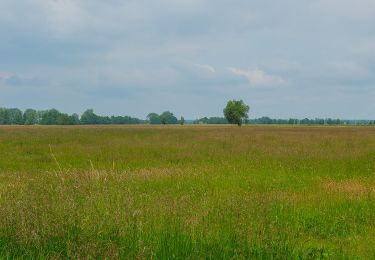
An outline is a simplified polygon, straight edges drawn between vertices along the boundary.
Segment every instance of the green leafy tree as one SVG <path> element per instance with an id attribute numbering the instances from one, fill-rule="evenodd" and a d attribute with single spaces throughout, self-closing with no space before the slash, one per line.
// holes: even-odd
<path id="1" fill-rule="evenodd" d="M 160 116 L 161 122 L 163 124 L 176 124 L 178 123 L 178 119 L 173 115 L 174 114 L 168 111 L 163 112 Z"/>
<path id="2" fill-rule="evenodd" d="M 193 124 L 228 124 L 228 122 L 226 118 L 222 117 L 209 117 L 211 118 L 203 117 L 205 118 L 201 118 L 194 121 Z"/>
<path id="3" fill-rule="evenodd" d="M 12 109 L 7 109 L 8 111 L 8 115 L 9 123 L 11 124 L 22 125 L 24 123 L 23 120 L 23 114 L 21 110 L 17 108 L 10 108 Z"/>
<path id="4" fill-rule="evenodd" d="M 73 114 L 69 116 L 69 124 L 72 125 L 76 125 L 80 124 L 79 115 L 75 113 L 73 113 Z"/>
<path id="5" fill-rule="evenodd" d="M 70 122 L 70 117 L 69 115 L 64 113 L 60 113 L 57 118 L 57 124 L 60 125 L 68 125 L 72 124 Z"/>
<path id="6" fill-rule="evenodd" d="M 185 120 L 183 116 L 181 116 L 180 120 L 180 124 L 183 125 L 185 124 Z"/>
<path id="7" fill-rule="evenodd" d="M 162 123 L 161 119 L 159 115 L 155 113 L 149 113 L 147 116 L 147 118 L 151 125 L 152 124 L 160 124 Z"/>
<path id="8" fill-rule="evenodd" d="M 33 125 L 37 123 L 37 111 L 33 109 L 29 109 L 25 110 L 25 111 L 23 115 L 24 123 L 26 125 Z"/>
<path id="9" fill-rule="evenodd" d="M 62 114 L 56 109 L 49 109 L 51 110 L 47 110 L 42 113 L 41 116 L 40 124 L 45 125 L 56 125 L 61 124 L 62 120 L 62 118 L 61 120 Z"/>
<path id="10" fill-rule="evenodd" d="M 128 116 L 111 116 L 110 121 L 111 119 L 111 124 L 140 124 L 141 122 L 141 120 L 137 118 L 135 118 Z"/>
<path id="11" fill-rule="evenodd" d="M 98 124 L 98 116 L 94 113 L 93 109 L 88 109 L 81 115 L 81 119 L 80 120 L 82 124 Z"/>
<path id="12" fill-rule="evenodd" d="M 244 120 L 248 119 L 248 114 L 250 107 L 247 105 L 241 100 L 229 100 L 227 104 L 223 111 L 224 113 L 225 118 L 227 119 L 229 123 L 234 124 L 238 124 L 236 125 L 241 126 Z"/>
<path id="13" fill-rule="evenodd" d="M 8 111 L 8 109 L 4 108 L 0 108 L 0 124 L 4 125 L 6 124 L 10 124 L 9 116 Z"/>
<path id="14" fill-rule="evenodd" d="M 42 119 L 44 115 L 47 111 L 48 110 L 38 110 L 37 113 L 37 123 L 40 124 L 41 124 L 42 120 Z"/>

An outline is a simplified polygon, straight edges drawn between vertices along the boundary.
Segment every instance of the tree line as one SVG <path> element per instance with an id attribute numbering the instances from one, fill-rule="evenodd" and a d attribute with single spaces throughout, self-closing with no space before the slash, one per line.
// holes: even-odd
<path id="1" fill-rule="evenodd" d="M 88 109 L 80 116 L 75 113 L 70 115 L 59 111 L 56 109 L 43 110 L 27 109 L 24 112 L 17 108 L 0 108 L 0 124 L 5 125 L 33 125 L 37 124 L 44 125 L 74 125 L 85 124 L 89 125 L 102 124 L 139 124 L 146 123 L 145 120 L 140 119 L 127 116 L 102 116 L 96 115 L 92 109 Z"/>
<path id="2" fill-rule="evenodd" d="M 179 121 L 171 112 L 167 111 L 166 111 L 161 114 L 160 115 L 156 113 L 151 113 L 147 115 L 147 121 L 151 124 L 184 124 L 185 122 L 184 117 L 181 117 L 181 119 Z"/>
<path id="3" fill-rule="evenodd" d="M 162 124 L 183 124 L 187 123 L 192 124 L 226 124 L 233 123 L 238 124 L 239 120 L 235 121 L 229 122 L 227 117 L 205 117 L 195 120 L 185 121 L 184 116 L 179 119 L 170 111 L 166 111 L 160 114 L 154 113 L 149 113 L 146 120 L 141 119 L 129 116 L 100 116 L 94 113 L 93 109 L 87 109 L 80 117 L 77 113 L 69 114 L 63 113 L 56 109 L 43 110 L 27 109 L 23 111 L 17 108 L 0 108 L 0 125 L 33 125 L 37 124 L 44 125 L 108 125 L 112 124 L 121 125 L 154 124 L 152 125 Z M 252 119 L 248 119 L 247 117 L 243 117 L 241 123 L 246 124 L 272 124 L 295 125 L 375 125 L 375 120 L 348 120 L 332 119 L 330 118 L 324 119 L 319 118 L 313 119 L 304 118 L 306 119 L 273 119 L 268 117 L 264 117 Z"/>
<path id="4" fill-rule="evenodd" d="M 151 113 L 147 116 L 147 120 L 144 120 L 129 116 L 101 116 L 94 113 L 93 109 L 87 109 L 80 117 L 77 113 L 70 114 L 63 113 L 56 109 L 43 110 L 27 109 L 23 111 L 17 108 L 0 108 L 0 125 L 33 125 L 37 124 L 44 125 L 108 125 L 112 124 L 121 125 L 151 124 L 183 124 L 186 122 L 182 116 L 179 121 L 172 112 L 166 111 L 160 114 L 155 113 Z"/>
<path id="5" fill-rule="evenodd" d="M 258 118 L 244 120 L 244 124 L 257 124 L 268 125 L 266 124 L 273 125 L 375 125 L 375 120 L 347 120 L 327 118 L 323 118 L 307 119 L 309 118 L 301 119 L 292 118 L 288 119 L 274 119 L 267 117 L 262 117 Z M 229 124 L 228 120 L 224 117 L 204 117 L 193 121 L 193 124 Z"/>

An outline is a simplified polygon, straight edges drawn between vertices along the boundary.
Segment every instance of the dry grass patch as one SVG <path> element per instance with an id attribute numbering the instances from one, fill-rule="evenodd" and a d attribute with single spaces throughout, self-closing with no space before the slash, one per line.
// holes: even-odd
<path id="1" fill-rule="evenodd" d="M 362 180 L 346 180 L 338 181 L 331 180 L 327 181 L 324 181 L 322 184 L 323 189 L 327 192 L 330 193 L 338 193 L 345 196 L 349 198 L 355 198 L 360 199 L 369 195 L 374 196 L 375 194 L 375 184 L 373 183 L 366 182 Z"/>

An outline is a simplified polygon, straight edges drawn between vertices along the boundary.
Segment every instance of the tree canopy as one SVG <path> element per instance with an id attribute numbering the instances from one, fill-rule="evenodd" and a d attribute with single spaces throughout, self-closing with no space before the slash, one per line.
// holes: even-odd
<path id="1" fill-rule="evenodd" d="M 161 124 L 161 119 L 159 115 L 155 113 L 149 113 L 147 117 L 148 120 L 150 124 Z"/>
<path id="2" fill-rule="evenodd" d="M 247 105 L 241 100 L 229 100 L 227 104 L 223 111 L 224 113 L 225 118 L 227 119 L 229 123 L 234 124 L 238 124 L 236 125 L 241 126 L 246 119 L 248 118 L 248 114 L 250 107 Z"/>
<path id="3" fill-rule="evenodd" d="M 168 111 L 163 112 L 160 116 L 161 122 L 163 124 L 176 124 L 178 123 L 178 119 L 173 115 L 174 114 Z"/>
<path id="4" fill-rule="evenodd" d="M 150 124 L 178 124 L 178 120 L 174 115 L 174 114 L 169 111 L 166 111 L 159 115 L 156 113 L 149 113 L 147 117 L 147 118 Z"/>

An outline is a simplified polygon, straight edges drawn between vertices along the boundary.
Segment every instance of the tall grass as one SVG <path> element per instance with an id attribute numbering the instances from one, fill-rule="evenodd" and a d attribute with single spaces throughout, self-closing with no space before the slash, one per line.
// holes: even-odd
<path id="1" fill-rule="evenodd" d="M 0 258 L 149 258 L 164 259 L 205 258 L 216 259 L 239 258 L 279 259 L 302 258 L 375 258 L 375 174 L 375 129 L 363 127 L 201 127 L 0 127 Z"/>

